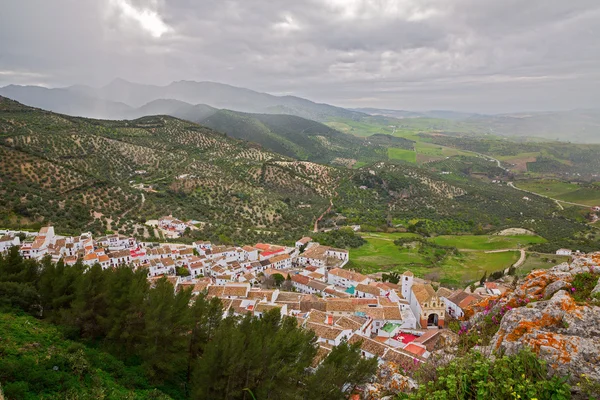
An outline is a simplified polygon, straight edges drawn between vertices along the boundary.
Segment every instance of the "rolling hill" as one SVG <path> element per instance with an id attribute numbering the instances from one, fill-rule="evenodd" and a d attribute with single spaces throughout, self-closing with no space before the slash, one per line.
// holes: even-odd
<path id="1" fill-rule="evenodd" d="M 129 121 L 97 120 L 67 116 L 29 107 L 5 98 L 0 98 L 0 223 L 2 227 L 38 227 L 52 222 L 63 233 L 116 231 L 151 238 L 154 231 L 143 224 L 146 220 L 169 214 L 185 220 L 195 220 L 200 231 L 193 238 L 208 237 L 222 243 L 251 243 L 262 239 L 292 243 L 311 228 L 316 218 L 333 203 L 332 210 L 320 221 L 319 228 L 358 224 L 372 230 L 412 229 L 423 234 L 484 233 L 511 227 L 522 227 L 538 233 L 552 244 L 571 243 L 582 250 L 592 245 L 587 224 L 578 221 L 579 216 L 568 209 L 560 211 L 552 200 L 532 195 L 525 200 L 522 193 L 508 186 L 491 183 L 491 178 L 507 179 L 505 170 L 481 157 L 452 156 L 422 167 L 402 162 L 377 161 L 358 169 L 349 169 L 300 160 L 267 150 L 261 145 L 232 138 L 209 128 L 169 116 L 151 116 Z M 235 113 L 241 127 L 259 123 L 259 139 L 272 135 L 275 144 L 291 142 L 298 130 L 293 121 L 276 116 L 251 116 Z M 371 146 L 397 145 L 396 139 L 388 135 L 374 135 L 364 140 Z M 324 131 L 320 124 L 314 123 L 316 136 L 331 135 L 332 141 L 341 133 Z M 332 145 L 319 146 L 310 140 L 302 144 L 307 151 L 321 151 Z M 305 127 L 306 120 L 298 119 L 297 123 Z"/>
<path id="2" fill-rule="evenodd" d="M 77 116 L 117 119 L 128 118 L 132 109 L 138 108 L 157 100 L 171 99 L 193 104 L 203 104 L 216 108 L 222 108 L 245 112 L 294 115 L 320 121 L 333 117 L 356 119 L 366 114 L 329 105 L 316 103 L 309 100 L 293 96 L 276 96 L 247 89 L 219 83 L 211 82 L 177 81 L 165 86 L 147 85 L 132 83 L 121 79 L 117 79 L 102 88 L 79 85 L 62 88 L 50 89 L 33 86 L 22 86 L 12 85 L 0 88 L 0 95 L 6 96 L 28 105 Z"/>
<path id="3" fill-rule="evenodd" d="M 105 121 L 71 117 L 28 107 L 5 98 L 0 98 L 0 192 L 4 200 L 0 209 L 0 221 L 3 226 L 36 224 L 52 222 L 69 231 L 89 229 L 99 232 L 110 230 L 142 233 L 146 228 L 138 223 L 141 219 L 170 214 L 207 223 L 223 223 L 234 229 L 257 228 L 275 231 L 304 229 L 326 205 L 334 190 L 339 173 L 336 169 L 308 162 L 301 162 L 264 150 L 260 146 L 229 138 L 211 129 L 171 117 L 146 117 L 132 121 Z"/>
<path id="4" fill-rule="evenodd" d="M 348 166 L 354 165 L 357 161 L 366 162 L 378 161 L 387 159 L 387 147 L 393 145 L 411 150 L 414 144 L 410 141 L 402 138 L 387 137 L 361 138 L 345 134 L 320 123 L 292 115 L 271 114 L 252 114 L 221 110 L 210 116 L 197 122 L 203 125 L 225 133 L 232 137 L 258 143 L 269 150 L 298 159 Z"/>

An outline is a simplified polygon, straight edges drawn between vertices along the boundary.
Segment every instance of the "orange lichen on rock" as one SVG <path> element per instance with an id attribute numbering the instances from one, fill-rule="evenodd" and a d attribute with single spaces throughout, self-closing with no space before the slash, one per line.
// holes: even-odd
<path id="1" fill-rule="evenodd" d="M 533 339 L 528 340 L 528 344 L 532 347 L 535 352 L 539 354 L 544 347 L 554 349 L 553 354 L 558 362 L 565 363 L 569 363 L 571 360 L 571 353 L 573 349 L 575 338 L 571 337 L 564 337 L 564 336 L 547 332 L 540 332 Z"/>
<path id="2" fill-rule="evenodd" d="M 541 318 L 537 321 L 529 321 L 525 320 L 518 323 L 518 325 L 514 328 L 512 332 L 505 336 L 505 339 L 509 341 L 515 341 L 521 339 L 522 336 L 535 330 L 541 330 L 548 327 L 556 325 L 560 320 L 547 314 L 543 314 Z"/>

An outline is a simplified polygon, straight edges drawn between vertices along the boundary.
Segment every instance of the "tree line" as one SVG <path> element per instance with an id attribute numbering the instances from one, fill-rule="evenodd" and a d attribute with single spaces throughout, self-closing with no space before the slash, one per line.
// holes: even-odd
<path id="1" fill-rule="evenodd" d="M 129 365 L 139 366 L 148 382 L 173 398 L 250 399 L 343 399 L 347 390 L 365 382 L 374 374 L 377 366 L 376 359 L 367 360 L 360 357 L 360 346 L 343 343 L 332 350 L 319 366 L 313 365 L 318 347 L 314 333 L 299 326 L 295 318 L 280 315 L 277 309 L 265 313 L 259 318 L 248 314 L 244 316 L 223 315 L 223 305 L 217 297 L 209 299 L 204 295 L 193 296 L 190 289 L 176 291 L 165 277 L 150 285 L 145 271 L 123 267 L 103 270 L 98 264 L 88 268 L 80 263 L 70 266 L 60 262 L 53 264 L 48 256 L 40 262 L 22 258 L 15 247 L 6 255 L 0 255 L 0 310 L 4 312 L 24 311 L 61 328 L 68 338 L 102 349 Z M 0 380 L 5 382 L 18 378 L 16 372 L 0 369 Z"/>

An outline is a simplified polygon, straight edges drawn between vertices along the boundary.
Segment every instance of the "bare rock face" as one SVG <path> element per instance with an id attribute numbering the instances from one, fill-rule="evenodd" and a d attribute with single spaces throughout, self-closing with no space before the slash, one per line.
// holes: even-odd
<path id="1" fill-rule="evenodd" d="M 550 300 L 529 303 L 526 307 L 518 307 L 507 312 L 501 321 L 499 330 L 490 343 L 499 351 L 504 351 L 509 355 L 517 352 L 526 346 L 532 348 L 554 370 L 563 375 L 569 375 L 576 381 L 583 373 L 590 379 L 600 382 L 600 307 L 583 305 L 578 305 L 566 291 L 560 290 L 554 294 Z"/>
<path id="2" fill-rule="evenodd" d="M 544 294 L 543 296 L 544 298 L 548 298 L 553 295 L 560 290 L 564 289 L 566 288 L 568 284 L 563 280 L 560 280 L 553 282 L 547 286 L 544 290 Z"/>
<path id="3" fill-rule="evenodd" d="M 362 399 L 371 400 L 387 398 L 386 396 L 390 396 L 390 398 L 395 398 L 395 393 L 409 391 L 418 387 L 415 381 L 412 379 L 399 373 L 399 365 L 389 362 L 379 367 L 374 383 L 367 384 L 362 395 Z"/>

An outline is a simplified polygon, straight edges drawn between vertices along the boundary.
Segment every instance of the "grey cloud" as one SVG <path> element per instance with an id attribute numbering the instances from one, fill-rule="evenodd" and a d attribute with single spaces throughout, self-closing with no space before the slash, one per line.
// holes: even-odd
<path id="1" fill-rule="evenodd" d="M 597 106 L 600 97 L 600 45 L 600 4 L 594 0 L 393 0 L 301 0 L 127 0 L 136 9 L 154 11 L 171 30 L 156 38 L 139 28 L 139 23 L 121 18 L 110 8 L 112 0 L 54 0 L 50 2 L 31 0 L 10 0 L 0 15 L 0 84 L 29 83 L 54 86 L 81 83 L 102 85 L 117 77 L 144 83 L 165 84 L 174 80 L 213 80 L 276 93 L 294 94 L 343 106 L 372 106 L 405 109 L 441 108 L 484 112 L 543 109 L 560 109 Z"/>

